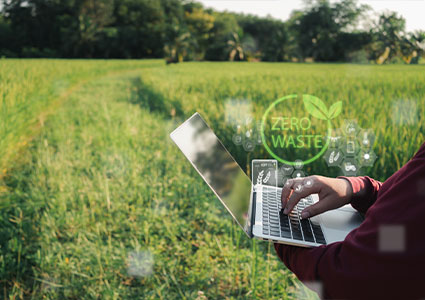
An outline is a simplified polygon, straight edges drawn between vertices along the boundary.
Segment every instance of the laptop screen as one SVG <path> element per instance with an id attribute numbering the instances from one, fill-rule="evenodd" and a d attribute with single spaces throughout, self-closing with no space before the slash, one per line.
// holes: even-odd
<path id="1" fill-rule="evenodd" d="M 251 188 L 251 181 L 228 152 L 214 133 L 197 112 L 189 119 L 179 127 L 170 135 L 172 139 L 214 192 L 241 227 L 245 230 L 247 225 Z"/>

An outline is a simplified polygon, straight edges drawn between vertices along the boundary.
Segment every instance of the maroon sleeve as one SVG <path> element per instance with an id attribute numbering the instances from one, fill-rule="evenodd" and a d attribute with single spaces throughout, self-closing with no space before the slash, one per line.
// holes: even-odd
<path id="1" fill-rule="evenodd" d="M 279 257 L 290 270 L 304 283 L 313 282 L 313 286 L 319 287 L 321 292 L 320 296 L 327 299 L 425 299 L 425 291 L 423 285 L 425 278 L 425 229 L 425 175 L 425 143 L 416 156 L 382 184 L 367 177 L 350 178 L 355 194 L 363 190 L 369 190 L 370 197 L 365 194 L 354 200 L 354 205 L 361 205 L 360 210 L 367 209 L 366 219 L 360 226 L 349 233 L 344 241 L 313 248 L 306 248 L 275 244 L 275 248 Z M 356 202 L 366 201 L 367 205 Z"/>
<path id="2" fill-rule="evenodd" d="M 378 192 L 382 184 L 382 183 L 367 176 L 361 177 L 347 177 L 341 176 L 337 178 L 345 179 L 350 182 L 352 188 L 353 194 L 351 201 L 352 207 L 362 213 L 366 213 L 370 206 L 374 204 L 377 198 Z"/>

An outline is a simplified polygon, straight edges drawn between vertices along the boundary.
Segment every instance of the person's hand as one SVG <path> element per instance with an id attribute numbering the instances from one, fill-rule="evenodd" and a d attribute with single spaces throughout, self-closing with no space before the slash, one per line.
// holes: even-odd
<path id="1" fill-rule="evenodd" d="M 309 218 L 329 210 L 335 209 L 343 206 L 347 204 L 351 201 L 352 193 L 352 188 L 348 180 L 342 179 L 329 178 L 321 176 L 311 176 L 303 178 L 288 179 L 283 188 L 281 197 L 282 205 L 285 214 L 289 214 L 297 203 L 303 198 L 316 193 L 319 195 L 319 202 L 305 208 L 301 213 L 301 218 Z"/>

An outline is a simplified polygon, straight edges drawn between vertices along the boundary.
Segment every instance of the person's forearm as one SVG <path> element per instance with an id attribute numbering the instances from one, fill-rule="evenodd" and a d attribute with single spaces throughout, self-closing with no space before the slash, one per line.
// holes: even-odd
<path id="1" fill-rule="evenodd" d="M 293 246 L 284 245 L 275 243 L 277 244 L 274 244 L 276 252 L 278 256 L 286 266 L 290 270 L 297 275 L 300 280 L 306 282 L 311 282 L 319 280 L 316 270 L 317 269 L 313 266 L 317 266 L 319 260 L 324 251 L 326 251 L 326 247 L 322 246 L 314 248 L 305 248 Z"/>
<path id="2" fill-rule="evenodd" d="M 350 182 L 352 189 L 353 194 L 350 202 L 353 207 L 360 212 L 365 213 L 375 202 L 377 198 L 378 192 L 382 184 L 382 183 L 367 176 L 359 177 L 346 177 L 342 176 L 338 178 L 342 178 Z"/>

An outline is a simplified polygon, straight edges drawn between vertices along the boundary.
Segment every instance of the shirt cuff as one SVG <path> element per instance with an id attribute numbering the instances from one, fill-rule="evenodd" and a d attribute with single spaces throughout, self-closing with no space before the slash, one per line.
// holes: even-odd
<path id="1" fill-rule="evenodd" d="M 351 184 L 353 195 L 353 197 L 358 197 L 361 191 L 364 189 L 365 185 L 365 184 L 362 177 L 352 177 L 340 176 L 337 178 L 341 178 L 346 180 Z"/>
<path id="2" fill-rule="evenodd" d="M 366 214 L 367 209 L 371 206 L 370 199 L 368 191 L 370 192 L 370 186 L 369 188 L 368 183 L 367 177 L 353 177 L 339 176 L 339 178 L 347 180 L 350 184 L 352 189 L 352 195 L 350 203 L 352 207 L 361 212 Z"/>

